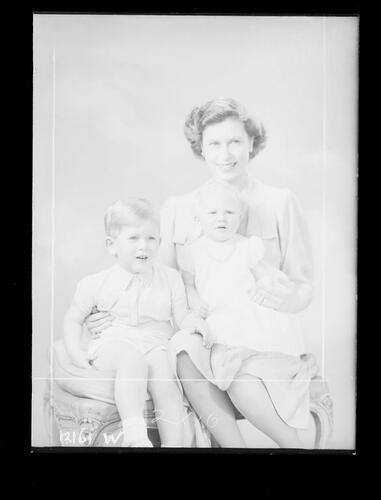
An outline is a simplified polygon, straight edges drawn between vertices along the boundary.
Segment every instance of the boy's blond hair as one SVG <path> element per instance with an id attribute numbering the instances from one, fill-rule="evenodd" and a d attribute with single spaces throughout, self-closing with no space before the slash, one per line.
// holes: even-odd
<path id="1" fill-rule="evenodd" d="M 150 221 L 158 225 L 159 223 L 158 218 L 151 203 L 145 199 L 141 198 L 131 198 L 123 201 L 119 200 L 108 208 L 104 217 L 104 221 L 106 236 L 114 238 L 117 237 L 121 230 L 125 226 L 131 226 L 136 224 L 136 218 L 140 221 Z"/>

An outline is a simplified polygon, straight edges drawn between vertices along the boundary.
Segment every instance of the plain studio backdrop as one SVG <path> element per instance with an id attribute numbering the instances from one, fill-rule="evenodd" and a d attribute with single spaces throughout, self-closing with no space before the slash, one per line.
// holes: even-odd
<path id="1" fill-rule="evenodd" d="M 330 449 L 354 449 L 355 442 L 356 282 L 357 105 L 358 19 L 353 17 L 159 16 L 86 15 L 34 15 L 34 128 L 33 195 L 33 377 L 32 446 L 49 446 L 42 416 L 42 394 L 49 371 L 52 341 L 61 337 L 63 317 L 79 279 L 114 264 L 104 245 L 103 216 L 106 208 L 115 201 L 131 195 L 149 198 L 158 209 L 169 195 L 187 193 L 207 180 L 209 173 L 205 164 L 194 157 L 183 135 L 183 121 L 193 107 L 216 97 L 232 97 L 243 103 L 250 113 L 262 121 L 268 132 L 268 146 L 250 163 L 250 174 L 271 185 L 290 188 L 297 196 L 305 212 L 312 239 L 315 271 L 313 303 L 301 314 L 307 350 L 317 356 L 323 377 L 328 381 L 334 405 L 335 424 Z M 243 421 L 242 428 L 251 447 L 273 447 L 272 441 Z M 311 418 L 311 430 L 304 433 L 307 446 L 311 445 L 313 432 Z"/>

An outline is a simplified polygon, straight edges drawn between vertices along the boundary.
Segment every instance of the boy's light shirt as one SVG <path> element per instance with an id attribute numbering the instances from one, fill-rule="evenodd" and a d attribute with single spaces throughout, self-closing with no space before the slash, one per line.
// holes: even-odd
<path id="1" fill-rule="evenodd" d="M 96 305 L 99 311 L 108 311 L 113 317 L 113 326 L 134 326 L 148 324 L 153 321 L 161 323 L 163 327 L 167 323 L 168 334 L 173 330 L 169 322 L 173 317 L 178 326 L 189 312 L 184 285 L 178 271 L 161 264 L 153 264 L 152 274 L 140 275 L 133 274 L 116 265 L 99 273 L 88 276 L 79 282 L 73 300 L 83 313 L 87 315 L 91 313 L 92 308 Z"/>

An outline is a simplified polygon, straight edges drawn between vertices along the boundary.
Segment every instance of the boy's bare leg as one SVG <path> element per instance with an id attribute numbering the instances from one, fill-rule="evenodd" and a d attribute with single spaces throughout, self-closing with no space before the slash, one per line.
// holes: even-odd
<path id="1" fill-rule="evenodd" d="M 94 363 L 95 367 L 101 370 L 115 370 L 115 401 L 122 421 L 124 436 L 124 444 L 128 446 L 150 446 L 151 444 L 148 438 L 146 424 L 143 415 L 147 386 L 148 367 L 145 357 L 131 345 L 124 342 L 115 341 L 101 347 Z"/>
<path id="2" fill-rule="evenodd" d="M 155 411 L 162 447 L 180 447 L 184 446 L 184 421 L 186 417 L 183 401 L 183 397 L 175 380 L 175 376 L 169 366 L 167 352 L 163 350 L 148 353 L 146 357 L 148 364 L 148 389 L 153 399 Z"/>

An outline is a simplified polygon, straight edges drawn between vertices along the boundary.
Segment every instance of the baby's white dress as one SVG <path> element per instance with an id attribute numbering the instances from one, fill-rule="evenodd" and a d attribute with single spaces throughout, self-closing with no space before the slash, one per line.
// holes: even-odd
<path id="1" fill-rule="evenodd" d="M 256 283 L 249 267 L 262 258 L 264 250 L 261 239 L 257 237 L 247 238 L 236 234 L 235 245 L 231 247 L 218 243 L 210 245 L 204 236 L 184 247 L 179 264 L 182 269 L 194 274 L 197 289 L 201 297 L 209 304 L 210 310 L 207 321 L 217 339 L 210 350 L 203 346 L 200 337 L 185 330 L 178 331 L 169 342 L 170 361 L 175 371 L 177 355 L 184 350 L 203 376 L 222 390 L 228 390 L 237 377 L 254 377 L 260 379 L 264 384 L 279 416 L 291 427 L 306 429 L 309 425 L 309 384 L 313 372 L 303 355 L 304 351 L 303 340 L 296 314 L 282 313 L 256 304 L 248 298 L 247 291 Z"/>
<path id="2" fill-rule="evenodd" d="M 226 345 L 247 347 L 257 351 L 278 352 L 297 356 L 305 352 L 303 338 L 299 319 L 296 314 L 281 312 L 257 304 L 249 298 L 248 291 L 255 286 L 255 279 L 251 269 L 264 255 L 264 246 L 261 239 L 255 236 L 248 238 L 237 234 L 232 242 L 215 242 L 203 236 L 187 247 L 183 255 L 182 268 L 194 274 L 196 288 L 201 298 L 209 304 L 209 313 L 207 321 L 218 342 Z"/>

